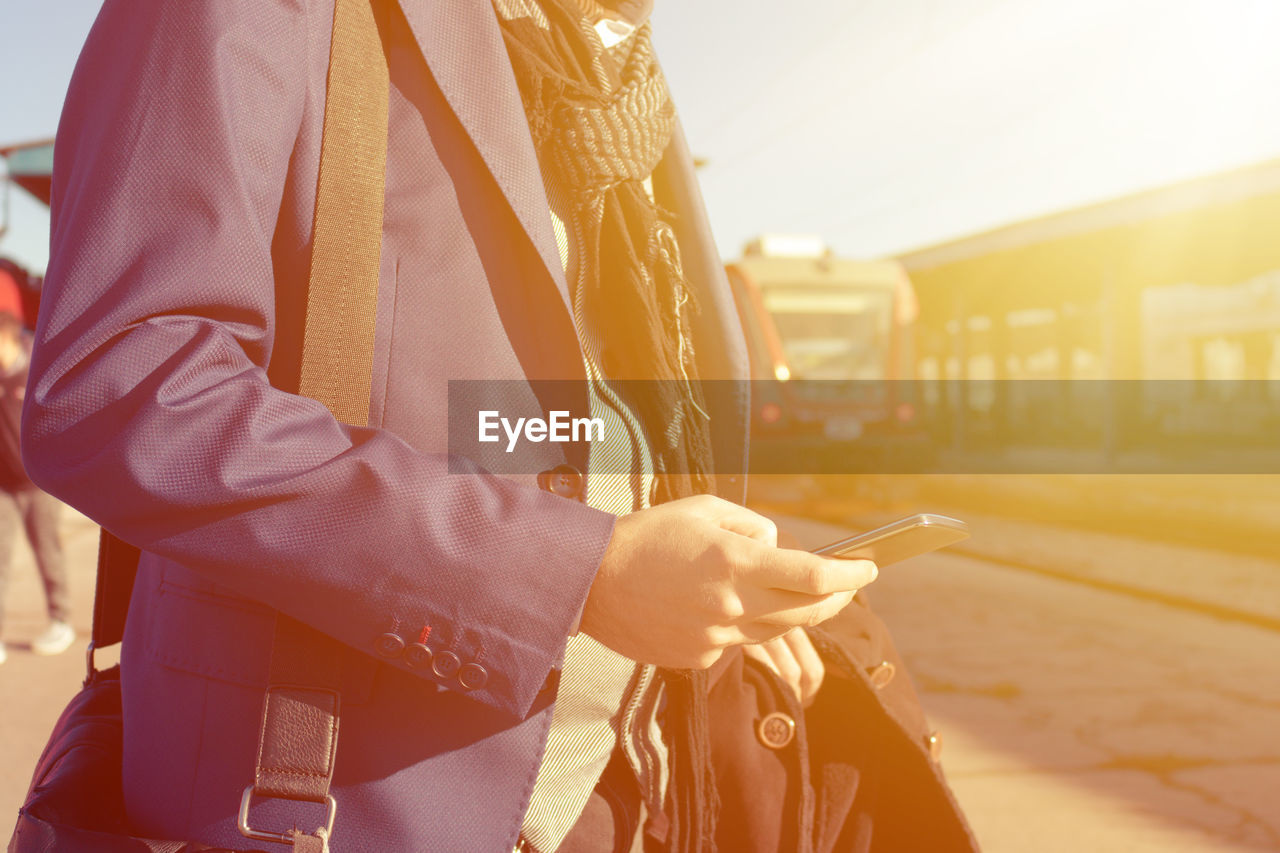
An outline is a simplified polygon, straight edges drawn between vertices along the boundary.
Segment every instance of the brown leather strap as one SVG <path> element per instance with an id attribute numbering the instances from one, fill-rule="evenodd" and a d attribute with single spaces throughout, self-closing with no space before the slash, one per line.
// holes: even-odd
<path id="1" fill-rule="evenodd" d="M 335 691 L 323 691 L 316 688 L 273 684 L 268 688 L 264 708 L 261 743 L 254 788 L 256 795 L 306 801 L 322 801 L 328 792 L 337 740 L 339 694 Z"/>
<path id="2" fill-rule="evenodd" d="M 289 832 L 295 853 L 328 853 L 327 842 L 324 837 L 304 834 L 297 830 Z"/>
<path id="3" fill-rule="evenodd" d="M 368 423 L 381 247 L 389 92 L 388 67 L 373 8 L 378 0 L 336 0 L 319 172 L 307 310 L 299 393 L 323 402 L 339 421 L 359 427 Z M 281 614 L 277 616 L 269 685 L 266 693 L 252 795 L 322 803 L 328 801 L 336 753 L 340 700 L 337 688 L 342 647 L 313 628 Z M 310 835 L 288 833 L 296 851 L 327 850 L 327 830 Z"/>
<path id="4" fill-rule="evenodd" d="M 265 694 L 253 795 L 320 803 L 327 803 L 336 752 L 340 706 L 339 690 L 343 649 L 337 642 L 299 621 L 278 615 L 272 654 L 270 683 Z"/>

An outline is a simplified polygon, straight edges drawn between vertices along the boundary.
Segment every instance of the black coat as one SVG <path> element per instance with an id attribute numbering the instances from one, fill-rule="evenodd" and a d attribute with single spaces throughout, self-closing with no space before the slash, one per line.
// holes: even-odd
<path id="1" fill-rule="evenodd" d="M 937 764 L 939 742 L 930 729 L 910 678 L 886 627 L 860 594 L 844 613 L 809 633 L 827 668 L 826 677 L 813 705 L 803 712 L 793 694 L 770 672 L 740 654 L 729 656 L 717 674 L 710 701 L 712 754 L 721 806 L 716 837 L 720 853 L 969 853 L 979 848 Z M 766 747 L 756 729 L 771 713 L 782 713 L 797 722 L 795 738 L 780 750 Z"/>

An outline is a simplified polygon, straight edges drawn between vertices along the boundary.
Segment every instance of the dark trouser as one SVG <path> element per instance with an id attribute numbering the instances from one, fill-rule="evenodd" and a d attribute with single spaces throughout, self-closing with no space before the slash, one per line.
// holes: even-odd
<path id="1" fill-rule="evenodd" d="M 63 553 L 58 527 L 61 504 L 57 499 L 38 489 L 32 488 L 12 492 L 0 491 L 0 605 L 3 603 L 17 530 L 20 521 L 30 543 L 44 587 L 48 612 L 51 620 L 67 621 L 69 597 Z M 3 627 L 3 607 L 0 606 L 0 628 Z"/>

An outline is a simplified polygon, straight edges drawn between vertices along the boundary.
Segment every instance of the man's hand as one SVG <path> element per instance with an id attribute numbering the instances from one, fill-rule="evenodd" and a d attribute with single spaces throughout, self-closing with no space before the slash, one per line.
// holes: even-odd
<path id="1" fill-rule="evenodd" d="M 806 632 L 801 628 L 796 628 L 781 637 L 756 645 L 746 645 L 743 650 L 744 654 L 772 670 L 792 689 L 804 708 L 810 707 L 815 699 L 825 677 L 825 666 Z"/>
<path id="2" fill-rule="evenodd" d="M 795 627 L 822 623 L 846 607 L 857 590 L 874 580 L 877 568 L 870 561 L 825 559 L 803 551 L 776 548 L 777 529 L 770 520 L 733 503 L 707 495 L 681 499 L 620 517 L 584 607 L 581 629 L 605 645 L 633 660 L 676 668 L 707 668 L 731 645 L 761 643 L 782 636 Z"/>

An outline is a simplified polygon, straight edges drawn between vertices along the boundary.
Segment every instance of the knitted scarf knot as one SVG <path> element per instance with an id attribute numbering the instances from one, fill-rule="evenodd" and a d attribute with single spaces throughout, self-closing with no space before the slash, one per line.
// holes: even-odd
<path id="1" fill-rule="evenodd" d="M 675 114 L 663 75 L 654 58 L 649 33 L 649 24 L 645 24 L 634 36 L 630 51 L 620 72 L 621 84 L 615 91 L 602 97 L 594 92 L 586 92 L 588 103 L 565 102 L 560 105 L 542 147 L 555 159 L 555 168 L 575 194 L 587 204 L 624 181 L 643 181 L 651 174 L 669 143 L 674 126 Z"/>

